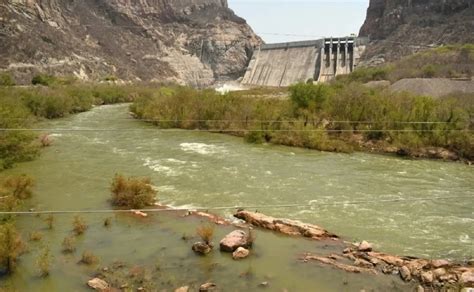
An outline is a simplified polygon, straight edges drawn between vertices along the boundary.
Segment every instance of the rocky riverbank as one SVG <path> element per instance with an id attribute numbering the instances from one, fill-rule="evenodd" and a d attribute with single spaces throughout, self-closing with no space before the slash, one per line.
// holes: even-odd
<path id="1" fill-rule="evenodd" d="M 398 275 L 406 282 L 415 281 L 420 285 L 418 291 L 444 291 L 448 289 L 455 289 L 469 287 L 474 287 L 474 263 L 472 259 L 466 262 L 453 262 L 446 260 L 433 260 L 402 256 L 391 255 L 373 250 L 372 244 L 365 241 L 355 244 L 344 241 L 337 236 L 328 232 L 321 227 L 292 220 L 276 218 L 259 213 L 241 210 L 237 212 L 234 216 L 254 226 L 293 236 L 300 236 L 317 240 L 331 240 L 340 242 L 342 247 L 340 252 L 323 255 L 307 254 L 301 255 L 300 260 L 306 262 L 313 261 L 352 273 L 366 273 L 373 274 Z"/>

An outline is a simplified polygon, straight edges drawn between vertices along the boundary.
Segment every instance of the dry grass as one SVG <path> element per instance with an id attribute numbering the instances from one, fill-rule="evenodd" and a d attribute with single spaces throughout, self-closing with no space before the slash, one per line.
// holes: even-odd
<path id="1" fill-rule="evenodd" d="M 65 253 L 71 253 L 75 252 L 76 248 L 76 240 L 74 236 L 69 236 L 65 237 L 62 243 L 62 251 Z"/>
<path id="2" fill-rule="evenodd" d="M 43 237 L 43 234 L 41 232 L 37 231 L 34 231 L 30 233 L 29 238 L 30 241 L 41 241 Z"/>
<path id="3" fill-rule="evenodd" d="M 49 230 L 53 229 L 54 225 L 54 223 L 55 219 L 53 215 L 48 215 L 45 220 L 45 221 Z"/>
<path id="4" fill-rule="evenodd" d="M 51 256 L 50 251 L 48 247 L 45 247 L 44 249 L 37 259 L 36 263 L 41 277 L 45 277 L 49 276 L 50 272 L 51 260 Z"/>
<path id="5" fill-rule="evenodd" d="M 73 230 L 76 235 L 81 235 L 86 231 L 88 227 L 83 218 L 79 216 L 75 216 L 74 218 L 73 225 Z"/>
<path id="6" fill-rule="evenodd" d="M 84 251 L 81 258 L 80 263 L 88 265 L 93 265 L 98 263 L 99 262 L 99 258 L 90 251 Z"/>
<path id="7" fill-rule="evenodd" d="M 205 225 L 203 225 L 198 227 L 196 230 L 197 235 L 208 245 L 210 244 L 213 238 L 215 229 L 213 225 L 209 224 Z"/>

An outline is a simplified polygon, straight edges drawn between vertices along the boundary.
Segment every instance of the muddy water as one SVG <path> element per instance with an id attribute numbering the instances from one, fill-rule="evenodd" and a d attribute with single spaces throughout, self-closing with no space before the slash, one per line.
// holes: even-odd
<path id="1" fill-rule="evenodd" d="M 463 259 L 472 257 L 472 238 L 474 234 L 474 170 L 464 164 L 429 161 L 414 161 L 362 153 L 347 155 L 265 145 L 259 146 L 245 144 L 241 139 L 224 135 L 183 131 L 162 132 L 140 122 L 129 119 L 126 105 L 100 107 L 89 112 L 45 124 L 49 128 L 128 129 L 123 131 L 53 132 L 54 144 L 36 161 L 23 164 L 5 174 L 28 173 L 37 179 L 36 197 L 30 203 L 37 210 L 81 210 L 110 208 L 108 186 L 115 173 L 150 177 L 159 190 L 158 200 L 174 206 L 209 207 L 252 205 L 271 215 L 289 217 L 320 225 L 351 240 L 365 239 L 375 243 L 377 248 L 387 252 L 417 256 Z M 52 291 L 78 291 L 84 289 L 84 281 L 92 275 L 95 268 L 76 264 L 83 250 L 91 250 L 101 258 L 101 266 L 119 260 L 140 265 L 157 266 L 163 282 L 157 285 L 170 289 L 189 284 L 196 285 L 209 279 L 230 290 L 254 290 L 263 281 L 268 281 L 275 292 L 285 288 L 291 291 L 352 291 L 360 289 L 407 289 L 396 278 L 352 275 L 314 264 L 297 262 L 298 255 L 304 252 L 326 253 L 332 249 L 330 244 L 293 239 L 259 231 L 254 257 L 242 262 L 234 263 L 228 255 L 217 252 L 207 258 L 195 257 L 190 250 L 191 241 L 181 240 L 182 234 L 193 235 L 199 220 L 195 218 L 182 219 L 170 214 L 159 214 L 147 219 L 138 219 L 122 215 L 113 216 L 113 226 L 106 230 L 101 224 L 106 215 L 84 215 L 90 226 L 85 236 L 79 239 L 76 254 L 66 256 L 60 252 L 60 243 L 70 233 L 72 216 L 57 215 L 54 230 L 46 230 L 41 217 L 23 217 L 18 220 L 24 235 L 33 230 L 40 230 L 45 236 L 41 242 L 30 244 L 30 252 L 21 259 L 18 273 L 5 281 L 20 290 Z M 47 244 L 54 255 L 52 277 L 39 279 L 34 263 L 38 253 Z M 297 203 L 312 206 L 293 208 L 270 208 L 269 205 Z M 464 195 L 470 198 L 432 201 L 412 200 Z M 410 201 L 393 203 L 379 201 L 393 199 L 410 199 Z M 229 230 L 217 229 L 217 239 Z M 222 215 L 230 217 L 231 211 L 219 211 Z M 364 201 L 360 205 L 349 202 Z"/>

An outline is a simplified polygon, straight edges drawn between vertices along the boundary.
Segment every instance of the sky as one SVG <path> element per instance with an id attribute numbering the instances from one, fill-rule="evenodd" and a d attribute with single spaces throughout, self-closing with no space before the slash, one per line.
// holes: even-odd
<path id="1" fill-rule="evenodd" d="M 367 8 L 370 0 L 258 0 L 228 0 L 230 8 L 234 10 L 236 14 L 246 19 L 247 21 L 257 34 L 263 38 L 266 43 L 271 43 L 315 39 L 332 36 L 337 37 L 347 36 L 353 33 L 357 34 L 365 19 Z"/>

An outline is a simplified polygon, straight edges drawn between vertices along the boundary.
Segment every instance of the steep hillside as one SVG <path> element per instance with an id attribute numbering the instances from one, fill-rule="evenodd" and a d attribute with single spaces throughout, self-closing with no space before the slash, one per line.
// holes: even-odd
<path id="1" fill-rule="evenodd" d="M 26 83 L 30 81 L 32 76 L 40 72 L 58 75 L 74 75 L 83 79 L 99 80 L 108 77 L 114 77 L 125 80 L 145 80 L 174 81 L 196 86 L 208 85 L 218 79 L 232 78 L 242 75 L 254 49 L 261 41 L 242 18 L 238 17 L 228 7 L 227 0 L 35 0 L 9 0 L 0 5 L 0 70 L 12 72 L 17 82 Z"/>
<path id="2" fill-rule="evenodd" d="M 474 43 L 474 2 L 470 0 L 371 0 L 367 13 L 367 18 L 360 31 L 359 36 L 370 36 L 371 44 L 365 54 L 365 60 L 369 62 L 381 62 L 394 60 L 406 55 L 428 48 L 447 44 Z"/>

